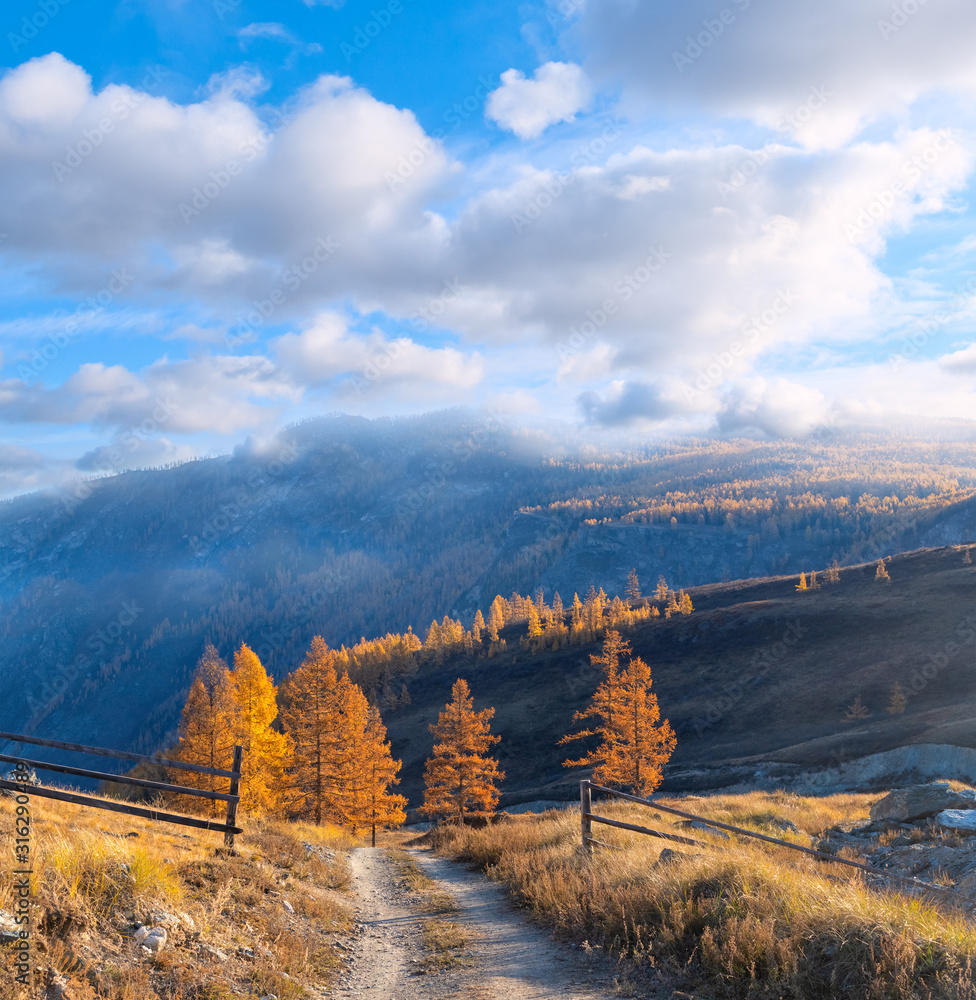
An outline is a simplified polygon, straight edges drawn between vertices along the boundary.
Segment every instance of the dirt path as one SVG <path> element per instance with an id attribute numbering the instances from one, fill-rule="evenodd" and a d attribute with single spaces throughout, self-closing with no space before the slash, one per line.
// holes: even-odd
<path id="1" fill-rule="evenodd" d="M 474 938 L 464 952 L 471 960 L 470 966 L 425 974 L 419 971 L 426 954 L 421 936 L 425 916 L 414 911 L 411 893 L 400 885 L 395 866 L 384 850 L 363 848 L 352 851 L 353 889 L 358 900 L 358 933 L 350 941 L 350 968 L 333 995 L 340 997 L 359 996 L 382 1000 L 439 1000 L 460 996 L 476 1000 L 564 1000 L 568 996 L 589 1000 L 609 1000 L 618 996 L 614 989 L 612 968 L 600 956 L 590 957 L 561 945 L 513 911 L 502 888 L 452 862 L 434 856 L 427 850 L 411 850 L 409 855 L 424 872 L 455 899 L 460 911 L 450 918 L 465 926 Z"/>

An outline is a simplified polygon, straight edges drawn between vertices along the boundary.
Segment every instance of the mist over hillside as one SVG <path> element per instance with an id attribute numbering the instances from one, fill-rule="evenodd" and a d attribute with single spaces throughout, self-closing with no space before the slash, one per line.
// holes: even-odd
<path id="1" fill-rule="evenodd" d="M 976 446 L 970 443 L 867 435 L 796 442 L 682 440 L 630 451 L 603 450 L 455 410 L 416 418 L 370 420 L 339 416 L 290 427 L 268 443 L 167 469 L 129 473 L 16 499 L 0 506 L 0 599 L 4 603 L 3 698 L 0 728 L 151 752 L 170 741 L 195 665 L 206 640 L 227 656 L 243 641 L 251 645 L 278 681 L 298 664 L 312 635 L 321 634 L 333 646 L 410 627 L 422 634 L 435 616 L 469 617 L 498 594 L 558 591 L 567 599 L 593 585 L 620 594 L 632 565 L 649 588 L 661 573 L 677 588 L 852 563 L 921 547 L 976 541 Z"/>

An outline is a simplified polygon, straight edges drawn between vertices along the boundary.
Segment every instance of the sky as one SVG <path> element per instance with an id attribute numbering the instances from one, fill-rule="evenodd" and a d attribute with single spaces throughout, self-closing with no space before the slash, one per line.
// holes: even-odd
<path id="1" fill-rule="evenodd" d="M 220 452 L 304 417 L 339 412 L 380 416 L 468 405 L 518 423 L 559 419 L 593 435 L 737 434 L 802 437 L 830 429 L 894 426 L 976 433 L 976 213 L 972 204 L 976 150 L 976 9 L 971 0 L 539 0 L 448 3 L 385 0 L 7 0 L 0 22 L 0 496 Z"/>

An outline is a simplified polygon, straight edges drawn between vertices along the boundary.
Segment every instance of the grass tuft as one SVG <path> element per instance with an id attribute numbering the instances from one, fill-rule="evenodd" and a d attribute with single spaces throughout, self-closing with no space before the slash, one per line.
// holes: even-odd
<path id="1" fill-rule="evenodd" d="M 569 939 L 600 946 L 646 970 L 667 970 L 687 989 L 708 989 L 720 996 L 817 1000 L 959 1000 L 976 996 L 976 926 L 962 914 L 944 911 L 922 900 L 866 886 L 860 876 L 777 847 L 743 839 L 724 841 L 697 830 L 692 834 L 708 848 L 680 848 L 666 864 L 656 864 L 663 844 L 650 838 L 600 827 L 600 838 L 625 849 L 584 855 L 579 846 L 579 815 L 572 812 L 511 817 L 483 829 L 440 827 L 431 835 L 436 849 L 456 859 L 475 863 L 509 886 L 515 898 Z M 836 796 L 811 800 L 775 792 L 675 801 L 674 806 L 728 823 L 782 835 L 777 824 L 789 819 L 800 831 L 791 838 L 805 844 L 832 826 L 864 822 L 873 796 Z M 647 826 L 649 810 L 631 804 L 599 802 L 595 813 Z M 667 830 L 674 824 L 660 812 L 652 825 Z"/>

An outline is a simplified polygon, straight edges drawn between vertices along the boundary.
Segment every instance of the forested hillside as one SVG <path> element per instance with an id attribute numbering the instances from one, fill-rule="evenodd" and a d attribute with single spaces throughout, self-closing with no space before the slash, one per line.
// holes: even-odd
<path id="1" fill-rule="evenodd" d="M 479 608 L 486 617 L 495 594 L 560 593 L 568 606 L 574 592 L 602 588 L 610 598 L 623 594 L 631 567 L 651 587 L 662 572 L 676 589 L 753 576 L 840 566 L 917 547 L 976 540 L 976 445 L 877 436 L 802 442 L 678 441 L 637 451 L 601 453 L 557 436 L 509 428 L 496 422 L 452 411 L 420 418 L 373 421 L 339 416 L 290 428 L 268 445 L 167 469 L 134 472 L 81 484 L 73 490 L 21 497 L 0 507 L 0 592 L 4 613 L 3 671 L 9 682 L 0 709 L 0 727 L 152 751 L 170 740 L 197 661 L 208 640 L 226 657 L 246 641 L 278 681 L 297 666 L 315 633 L 335 647 L 388 633 L 427 635 L 431 620 L 448 616 L 469 628 Z"/>

